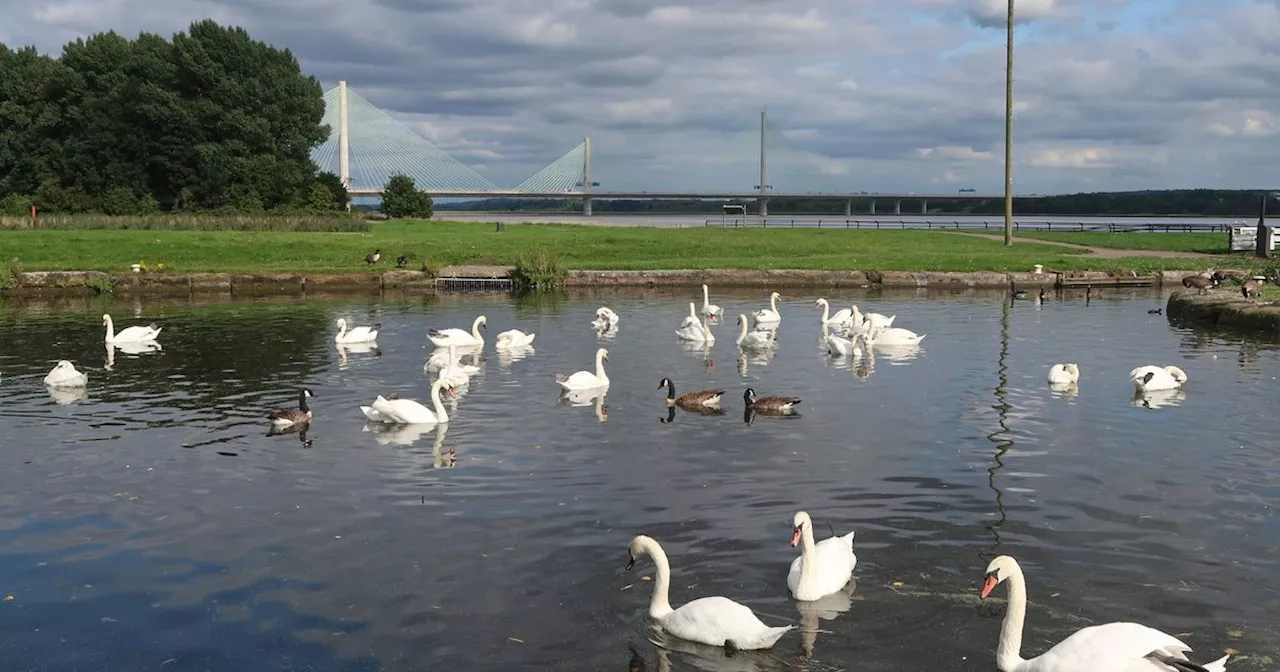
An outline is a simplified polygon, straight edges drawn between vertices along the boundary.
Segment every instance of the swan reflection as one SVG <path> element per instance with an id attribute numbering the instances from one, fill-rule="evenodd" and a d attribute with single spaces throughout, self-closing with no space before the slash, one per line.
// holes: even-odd
<path id="1" fill-rule="evenodd" d="M 922 348 L 919 344 L 905 345 L 887 345 L 881 344 L 867 348 L 867 351 L 870 356 L 878 355 L 892 363 L 905 363 L 913 360 L 922 352 Z"/>
<path id="2" fill-rule="evenodd" d="M 857 582 L 855 577 L 839 590 L 812 601 L 796 601 L 795 605 L 800 617 L 802 645 L 805 656 L 812 656 L 817 635 L 820 631 L 820 620 L 835 620 L 840 614 L 850 611 Z"/>
<path id="3" fill-rule="evenodd" d="M 376 342 L 366 342 L 362 343 L 335 343 L 339 361 L 339 369 L 345 369 L 348 365 L 348 354 L 366 354 L 373 353 L 377 356 L 381 357 L 381 352 Z"/>
<path id="4" fill-rule="evenodd" d="M 1165 406 L 1178 406 L 1186 397 L 1185 389 L 1177 388 L 1176 389 L 1156 390 L 1135 393 L 1131 400 L 1132 406 L 1156 409 Z"/>
<path id="5" fill-rule="evenodd" d="M 124 342 L 113 342 L 105 344 L 106 352 L 106 359 L 104 363 L 104 369 L 109 371 L 114 370 L 116 350 L 120 350 L 122 354 L 136 356 L 163 351 L 159 341 L 126 341 Z"/>
<path id="6" fill-rule="evenodd" d="M 787 661 L 772 650 L 735 651 L 732 655 L 727 655 L 722 647 L 715 647 L 692 642 L 671 636 L 654 624 L 650 624 L 648 639 L 655 647 L 656 670 L 667 672 L 673 669 L 672 658 L 676 659 L 681 666 L 714 672 L 766 672 L 790 667 Z M 636 670 L 636 655 L 633 650 L 631 666 Z"/>
<path id="7" fill-rule="evenodd" d="M 1076 397 L 1079 393 L 1078 383 L 1072 382 L 1066 383 L 1048 383 L 1053 397 Z"/>
<path id="8" fill-rule="evenodd" d="M 45 385 L 51 399 L 57 404 L 62 405 L 67 405 L 88 398 L 87 387 L 58 387 Z"/>
<path id="9" fill-rule="evenodd" d="M 497 355 L 499 366 L 505 370 L 514 362 L 519 361 L 535 354 L 535 348 L 531 345 L 523 345 L 497 350 Z"/>
<path id="10" fill-rule="evenodd" d="M 601 422 L 607 421 L 609 417 L 609 407 L 603 403 L 608 389 L 607 385 L 599 388 L 575 390 L 561 390 L 557 400 L 557 405 L 563 406 L 567 405 L 576 407 L 593 406 L 597 419 Z"/>

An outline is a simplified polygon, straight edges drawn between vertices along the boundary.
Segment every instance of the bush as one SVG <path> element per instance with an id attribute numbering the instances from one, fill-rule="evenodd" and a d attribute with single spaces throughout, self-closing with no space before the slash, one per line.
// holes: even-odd
<path id="1" fill-rule="evenodd" d="M 29 217 L 31 207 L 35 201 L 34 197 L 18 194 L 12 194 L 0 199 L 0 216 L 14 216 Z"/>
<path id="2" fill-rule="evenodd" d="M 557 253 L 547 248 L 538 248 L 520 255 L 511 274 L 514 287 L 520 290 L 547 290 L 554 289 L 567 273 Z"/>
<path id="3" fill-rule="evenodd" d="M 433 200 L 426 192 L 420 191 L 416 188 L 413 178 L 403 174 L 394 174 L 389 180 L 384 187 L 381 204 L 379 210 L 391 218 L 430 218 L 433 214 Z"/>

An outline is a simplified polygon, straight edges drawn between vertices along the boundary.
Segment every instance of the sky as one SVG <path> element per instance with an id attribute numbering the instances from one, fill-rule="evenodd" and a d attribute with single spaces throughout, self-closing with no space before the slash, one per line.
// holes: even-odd
<path id="1" fill-rule="evenodd" d="M 758 182 L 759 113 L 768 110 L 769 183 L 778 191 L 1002 192 L 1003 186 L 1005 0 L 235 0 L 8 0 L 0 6 L 0 41 L 11 46 L 31 44 L 53 55 L 69 40 L 109 29 L 131 36 L 143 30 L 169 35 L 204 17 L 245 27 L 254 37 L 291 50 L 327 90 L 343 78 L 354 91 L 500 186 L 516 185 L 590 136 L 593 178 L 606 190 L 751 190 Z M 1029 193 L 1204 187 L 1265 188 L 1280 186 L 1280 164 L 1275 163 L 1280 97 L 1280 0 L 1016 0 L 1014 191 Z"/>

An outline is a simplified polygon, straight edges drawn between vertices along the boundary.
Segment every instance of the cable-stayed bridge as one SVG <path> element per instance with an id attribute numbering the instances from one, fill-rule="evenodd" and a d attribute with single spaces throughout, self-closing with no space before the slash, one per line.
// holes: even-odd
<path id="1" fill-rule="evenodd" d="M 774 139 L 775 146 L 786 141 L 768 125 L 762 112 L 759 129 L 759 180 L 752 190 L 713 192 L 642 191 L 601 191 L 591 175 L 591 151 L 589 137 L 515 187 L 503 188 L 448 154 L 420 134 L 355 93 L 343 81 L 325 93 L 324 123 L 334 130 L 329 139 L 314 149 L 311 156 L 320 168 L 338 174 L 352 196 L 378 196 L 390 176 L 399 172 L 413 178 L 416 186 L 436 197 L 484 197 L 581 198 L 585 215 L 591 215 L 592 199 L 663 199 L 756 200 L 760 214 L 765 216 L 769 199 L 816 198 L 844 200 L 846 213 L 851 214 L 853 200 L 870 201 L 871 212 L 875 213 L 876 199 L 892 202 L 895 213 L 900 213 L 903 200 L 921 202 L 922 211 L 927 213 L 928 199 L 1000 199 L 1002 195 L 968 193 L 915 193 L 821 192 L 775 190 L 768 182 L 767 138 Z"/>

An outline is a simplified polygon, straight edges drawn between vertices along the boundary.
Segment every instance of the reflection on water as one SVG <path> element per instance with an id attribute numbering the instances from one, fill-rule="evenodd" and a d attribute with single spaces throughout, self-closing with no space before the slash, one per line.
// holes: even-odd
<path id="1" fill-rule="evenodd" d="M 1203 661 L 1227 647 L 1243 652 L 1232 670 L 1267 670 L 1280 651 L 1277 631 L 1280 470 L 1270 419 L 1280 356 L 1276 342 L 1174 324 L 1147 312 L 1161 297 L 1141 290 L 1063 291 L 1046 300 L 1010 300 L 1001 293 L 853 292 L 828 300 L 898 317 L 895 325 L 930 335 L 919 347 L 865 347 L 862 357 L 828 355 L 811 297 L 796 291 L 783 300 L 776 348 L 740 350 L 735 320 L 714 321 L 715 345 L 681 344 L 671 333 L 696 291 L 607 289 L 576 295 L 440 295 L 370 298 L 176 301 L 71 297 L 0 305 L 0 431 L 11 479 L 0 500 L 1 658 L 6 669 L 462 669 L 831 670 L 992 670 L 1002 601 L 976 602 L 982 570 L 994 553 L 1014 554 L 1033 579 L 1026 650 L 1034 655 L 1086 623 L 1135 619 L 1185 637 Z M 649 627 L 646 586 L 621 570 L 629 541 L 637 533 L 653 534 L 679 560 L 671 587 L 673 604 L 720 593 L 748 605 L 767 623 L 800 625 L 771 651 L 735 654 L 672 640 Z M 425 340 L 428 328 L 468 324 L 481 313 L 493 334 L 512 327 L 538 333 L 538 348 L 456 350 L 468 385 L 443 399 L 451 422 L 426 426 L 368 423 L 359 409 L 380 394 L 423 400 L 448 358 Z M 811 605 L 792 601 L 786 587 L 791 516 L 802 508 L 858 533 L 856 583 Z M 112 311 L 164 327 L 163 348 L 104 347 L 99 316 Z M 1147 361 L 1176 363 L 1192 376 L 1187 389 L 1137 395 L 1125 372 Z M 726 389 L 719 414 L 669 409 L 655 383 L 666 375 L 686 390 Z M 592 368 L 596 348 L 608 346 L 608 390 L 562 392 L 554 374 Z M 289 433 L 270 431 L 268 412 L 296 405 L 298 388 L 312 388 L 314 421 Z M 798 416 L 770 417 L 748 410 L 741 393 L 748 389 L 803 398 Z M 736 317 L 768 304 L 767 291 L 713 289 L 712 300 Z M 376 344 L 334 344 L 335 318 L 383 326 Z M 62 358 L 90 375 L 86 388 L 45 389 L 42 378 Z M 1044 383 L 1054 361 L 1079 361 L 1082 384 L 1058 388 Z M 626 321 L 602 332 L 590 325 L 599 305 L 612 306 Z"/>

